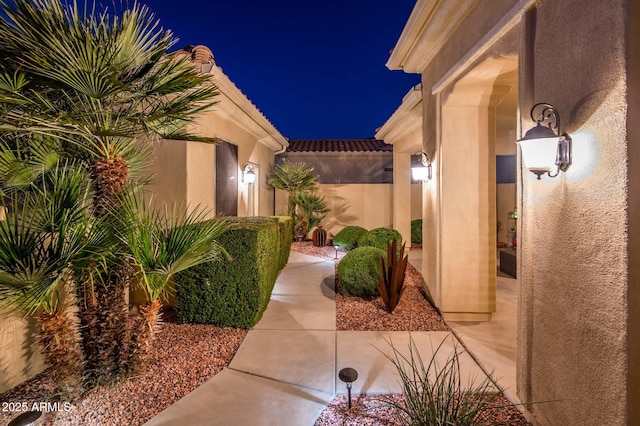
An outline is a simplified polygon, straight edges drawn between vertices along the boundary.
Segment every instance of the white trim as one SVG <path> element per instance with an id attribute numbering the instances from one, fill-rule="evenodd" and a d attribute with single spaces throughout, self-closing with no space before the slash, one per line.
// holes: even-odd
<path id="1" fill-rule="evenodd" d="M 386 143 L 392 145 L 403 136 L 419 127 L 422 132 L 422 85 L 418 84 L 411 89 L 403 98 L 401 105 L 395 111 L 385 123 L 375 134 L 375 138 L 382 140 Z"/>
<path id="2" fill-rule="evenodd" d="M 386 64 L 390 70 L 403 70 L 409 73 L 422 73 L 462 22 L 475 6 L 479 0 L 418 0 Z"/>
<path id="3" fill-rule="evenodd" d="M 431 93 L 435 94 L 441 91 L 464 72 L 494 44 L 521 21 L 523 14 L 533 5 L 540 1 L 538 0 L 520 0 L 516 5 L 512 7 L 506 15 L 461 58 L 439 81 L 434 84 Z"/>

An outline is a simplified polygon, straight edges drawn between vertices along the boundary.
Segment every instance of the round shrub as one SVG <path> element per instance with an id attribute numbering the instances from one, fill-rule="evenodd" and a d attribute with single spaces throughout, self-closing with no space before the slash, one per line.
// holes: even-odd
<path id="1" fill-rule="evenodd" d="M 358 247 L 371 246 L 384 251 L 386 258 L 387 248 L 387 242 L 392 240 L 395 238 L 397 242 L 397 249 L 399 252 L 402 247 L 402 238 L 400 233 L 396 229 L 380 228 L 376 228 L 362 235 L 358 240 Z"/>
<path id="2" fill-rule="evenodd" d="M 422 244 L 422 219 L 416 219 L 411 221 L 411 242 L 414 243 L 418 244 Z"/>
<path id="3" fill-rule="evenodd" d="M 359 226 L 347 226 L 337 233 L 333 238 L 333 244 L 342 247 L 352 247 L 356 246 L 358 239 L 368 231 L 366 229 Z"/>
<path id="4" fill-rule="evenodd" d="M 341 292 L 355 296 L 366 297 L 373 297 L 378 295 L 378 284 L 380 269 L 379 255 L 385 256 L 385 252 L 375 247 L 359 247 L 349 252 L 348 252 L 338 265 L 338 270 Z"/>

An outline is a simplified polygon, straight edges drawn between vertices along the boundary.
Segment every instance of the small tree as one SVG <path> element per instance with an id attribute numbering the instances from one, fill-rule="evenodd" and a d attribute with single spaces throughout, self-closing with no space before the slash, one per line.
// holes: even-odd
<path id="1" fill-rule="evenodd" d="M 330 210 L 324 197 L 314 193 L 305 192 L 293 197 L 293 202 L 295 206 L 295 216 L 298 218 L 296 230 L 296 235 L 305 235 L 316 226 L 319 225 L 322 220 Z"/>
<path id="2" fill-rule="evenodd" d="M 295 199 L 299 194 L 307 192 L 315 192 L 318 188 L 317 176 L 311 175 L 314 169 L 306 164 L 301 162 L 297 163 L 290 163 L 287 159 L 283 159 L 280 163 L 276 164 L 272 172 L 267 179 L 268 184 L 277 189 L 283 190 L 288 193 L 288 215 L 295 218 L 295 210 L 296 204 Z"/>

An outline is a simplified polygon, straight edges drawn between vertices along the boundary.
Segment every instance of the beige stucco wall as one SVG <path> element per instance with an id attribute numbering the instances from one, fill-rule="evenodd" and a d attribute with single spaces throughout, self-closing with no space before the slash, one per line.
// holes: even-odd
<path id="1" fill-rule="evenodd" d="M 154 177 L 149 189 L 157 203 L 168 202 L 166 203 L 179 202 L 194 207 L 198 205 L 208 210 L 212 215 L 215 211 L 215 145 L 201 142 L 167 141 L 155 142 L 154 159 L 151 171 Z M 274 165 L 274 151 L 259 142 L 256 138 L 236 124 L 228 120 L 215 109 L 204 114 L 196 123 L 197 133 L 202 136 L 215 137 L 238 146 L 238 216 L 248 216 L 248 197 L 249 185 L 242 182 L 242 167 L 249 162 L 256 166 L 257 177 L 254 186 L 258 185 L 258 215 L 272 215 L 274 210 L 274 192 L 266 183 L 266 175 Z"/>
<path id="2" fill-rule="evenodd" d="M 566 425 L 639 424 L 638 410 L 640 333 L 637 326 L 640 299 L 638 257 L 640 249 L 638 230 L 640 179 L 631 180 L 640 166 L 640 154 L 637 122 L 638 94 L 629 90 L 628 74 L 633 69 L 636 82 L 639 69 L 638 23 L 640 7 L 623 0 L 600 2 L 560 0 L 539 2 L 537 16 L 529 18 L 529 30 L 519 22 L 461 74 L 461 78 L 487 60 L 519 53 L 519 128 L 526 130 L 533 126 L 527 114 L 535 102 L 549 102 L 559 109 L 565 129 L 574 140 L 574 163 L 568 172 L 554 179 L 546 177 L 539 181 L 526 170 L 519 175 L 519 260 L 518 393 L 523 401 L 538 402 L 528 407 L 539 425 Z M 453 210 L 445 211 L 450 188 L 446 152 L 457 129 L 441 128 L 447 124 L 446 95 L 459 79 L 435 95 L 431 89 L 483 40 L 488 40 L 492 29 L 513 5 L 527 3 L 504 0 L 474 8 L 422 75 L 425 148 L 437 150 L 434 162 L 435 181 L 424 186 L 425 249 L 422 268 L 429 286 L 444 282 L 453 231 L 446 226 Z M 469 112 L 467 119 L 472 122 L 479 117 Z M 628 36 L 635 49 L 624 46 Z"/>
<path id="3" fill-rule="evenodd" d="M 532 405 L 531 409 L 541 425 L 584 424 L 589 425 L 638 424 L 638 376 L 630 377 L 629 367 L 640 362 L 638 355 L 627 348 L 639 338 L 637 324 L 629 324 L 629 314 L 638 308 L 628 297 L 630 289 L 638 286 L 638 277 L 630 274 L 629 263 L 636 261 L 629 251 L 628 223 L 637 219 L 630 215 L 628 200 L 637 186 L 629 180 L 629 170 L 638 169 L 638 160 L 628 157 L 628 149 L 638 144 L 627 137 L 627 120 L 638 120 L 627 111 L 627 77 L 625 44 L 628 1 L 592 2 L 564 0 L 540 3 L 535 20 L 525 35 L 524 44 L 532 47 L 522 59 L 525 71 L 520 76 L 523 129 L 532 127 L 527 114 L 534 102 L 549 102 L 557 108 L 562 117 L 564 129 L 573 137 L 574 163 L 568 172 L 556 178 L 537 181 L 531 173 L 524 173 L 522 183 L 521 248 L 522 321 L 518 330 L 526 346 L 518 367 L 519 391 L 525 401 L 560 400 L 556 403 Z"/>
<path id="4" fill-rule="evenodd" d="M 7 315 L 0 316 L 0 393 L 10 389 L 44 370 L 44 359 L 35 343 L 34 334 L 38 331 L 34 321 L 31 321 L 18 313 Z"/>
<path id="5" fill-rule="evenodd" d="M 380 227 L 390 227 L 392 223 L 392 200 L 393 184 L 319 184 L 319 194 L 325 197 L 331 210 L 322 222 L 323 227 L 330 233 L 335 234 L 348 225 L 357 225 L 369 229 Z M 276 214 L 285 214 L 287 207 L 287 195 L 286 191 L 276 190 Z"/>

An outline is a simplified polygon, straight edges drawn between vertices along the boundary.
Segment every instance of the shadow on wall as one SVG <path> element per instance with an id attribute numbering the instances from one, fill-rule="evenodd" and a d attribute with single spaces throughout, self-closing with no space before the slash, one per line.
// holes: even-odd
<path id="1" fill-rule="evenodd" d="M 323 190 L 323 195 L 327 201 L 331 210 L 322 222 L 323 227 L 329 232 L 334 235 L 342 229 L 343 227 L 354 224 L 359 219 L 354 215 L 348 213 L 351 207 L 350 201 L 338 195 L 334 188 L 327 188 Z"/>
<path id="2" fill-rule="evenodd" d="M 39 350 L 34 337 L 38 331 L 35 321 L 26 319 L 19 314 L 6 315 L 6 312 L 0 319 L 0 393 L 4 392 L 44 370 L 44 360 Z"/>

